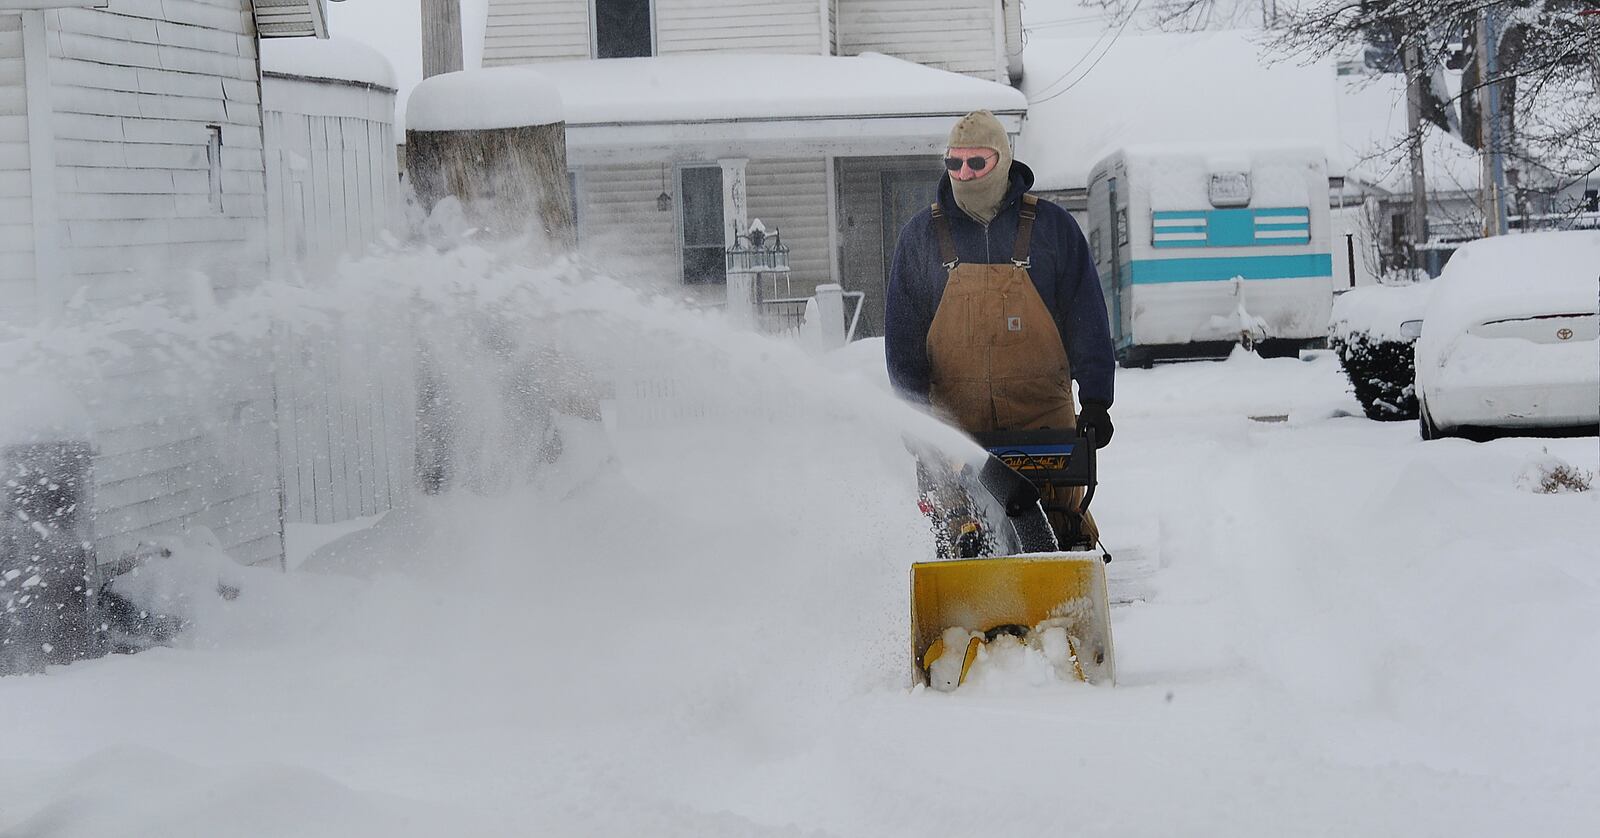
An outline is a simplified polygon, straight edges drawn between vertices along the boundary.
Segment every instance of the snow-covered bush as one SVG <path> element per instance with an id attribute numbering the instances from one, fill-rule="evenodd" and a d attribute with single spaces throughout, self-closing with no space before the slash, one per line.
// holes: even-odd
<path id="1" fill-rule="evenodd" d="M 1432 286 L 1426 283 L 1399 285 L 1376 285 L 1353 289 L 1340 295 L 1335 302 L 1330 319 L 1329 345 L 1337 354 L 1367 416 L 1376 420 L 1403 420 L 1417 418 L 1417 403 L 1414 390 L 1413 345 L 1420 334 L 1421 320 Z"/>

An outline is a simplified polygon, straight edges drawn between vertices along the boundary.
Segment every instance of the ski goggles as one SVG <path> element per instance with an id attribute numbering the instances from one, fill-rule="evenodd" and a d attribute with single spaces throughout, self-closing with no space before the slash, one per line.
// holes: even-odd
<path id="1" fill-rule="evenodd" d="M 975 173 L 983 172 L 991 164 L 991 159 L 987 156 L 975 156 L 966 158 L 956 157 L 944 157 L 944 164 L 948 171 L 957 172 L 961 170 L 964 164 Z"/>

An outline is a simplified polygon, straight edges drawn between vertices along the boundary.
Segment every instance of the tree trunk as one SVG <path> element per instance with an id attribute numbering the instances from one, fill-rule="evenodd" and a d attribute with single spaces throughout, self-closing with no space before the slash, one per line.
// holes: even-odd
<path id="1" fill-rule="evenodd" d="M 430 213 L 438 202 L 448 196 L 459 198 L 469 222 L 495 237 L 509 238 L 534 230 L 542 231 L 553 249 L 567 249 L 575 244 L 574 217 L 566 162 L 565 123 L 487 130 L 439 131 L 407 131 L 407 169 L 422 207 Z"/>

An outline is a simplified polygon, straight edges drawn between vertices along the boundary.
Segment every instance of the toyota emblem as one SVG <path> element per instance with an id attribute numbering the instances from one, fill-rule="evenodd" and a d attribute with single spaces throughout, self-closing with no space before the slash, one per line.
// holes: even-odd
<path id="1" fill-rule="evenodd" d="M 1559 340 L 1565 341 L 1571 339 L 1574 333 L 1572 329 L 1568 328 L 1561 328 L 1555 333 Z"/>

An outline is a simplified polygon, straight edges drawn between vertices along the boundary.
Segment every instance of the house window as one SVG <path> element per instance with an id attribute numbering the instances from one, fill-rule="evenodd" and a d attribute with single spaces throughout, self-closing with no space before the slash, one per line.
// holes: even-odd
<path id="1" fill-rule="evenodd" d="M 593 0 L 593 12 L 595 58 L 646 57 L 654 54 L 652 15 L 652 0 Z"/>
<path id="2" fill-rule="evenodd" d="M 217 125 L 207 126 L 208 135 L 207 148 L 208 174 L 210 202 L 212 211 L 221 214 L 223 210 L 222 128 Z"/>
<path id="3" fill-rule="evenodd" d="M 718 166 L 680 168 L 679 186 L 682 238 L 682 270 L 685 284 L 725 283 L 725 238 L 723 227 L 722 169 Z"/>

